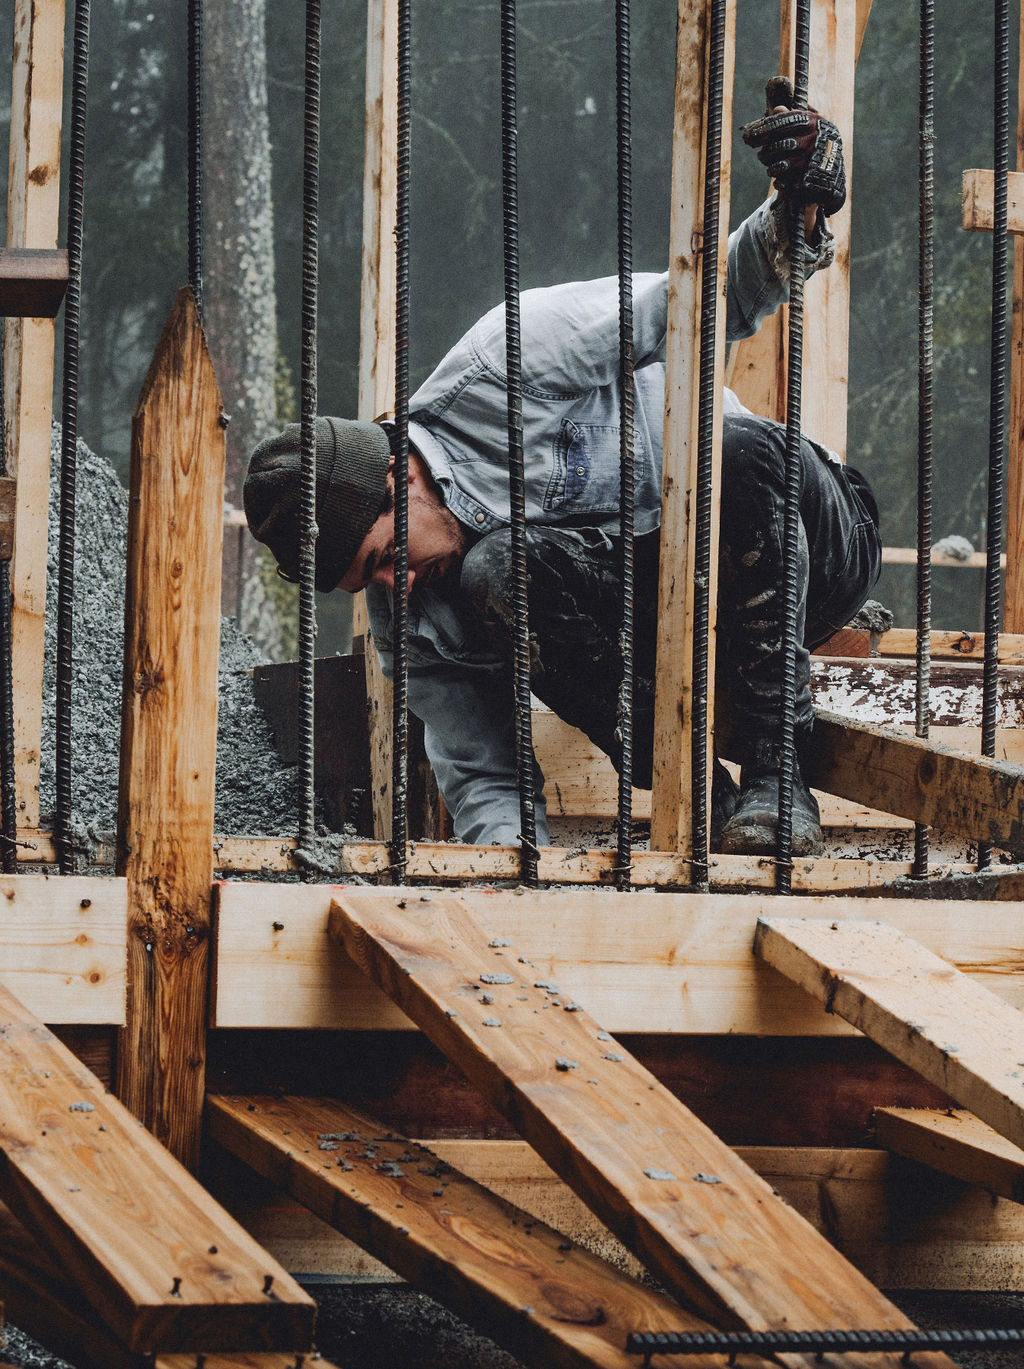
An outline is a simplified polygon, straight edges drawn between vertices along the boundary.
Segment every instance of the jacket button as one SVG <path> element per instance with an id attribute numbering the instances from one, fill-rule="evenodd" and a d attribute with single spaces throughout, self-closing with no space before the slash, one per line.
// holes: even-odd
<path id="1" fill-rule="evenodd" d="M 475 516 L 475 520 L 477 524 L 482 524 L 485 520 L 485 514 L 482 512 L 478 512 Z"/>
<path id="2" fill-rule="evenodd" d="M 586 473 L 586 468 L 583 466 L 577 466 L 575 469 L 575 473 L 577 477 L 583 477 Z"/>

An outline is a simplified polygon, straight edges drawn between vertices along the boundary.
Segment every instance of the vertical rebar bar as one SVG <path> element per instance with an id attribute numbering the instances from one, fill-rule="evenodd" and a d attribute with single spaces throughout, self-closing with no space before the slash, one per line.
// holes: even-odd
<path id="1" fill-rule="evenodd" d="M 708 45 L 709 62 L 704 180 L 703 250 L 702 254 L 695 537 L 691 762 L 692 821 L 692 881 L 699 889 L 708 887 L 708 717 L 710 605 L 715 408 L 716 403 L 715 344 L 719 285 L 718 270 L 718 245 L 720 230 L 722 138 L 726 9 L 725 0 L 718 0 L 710 7 Z"/>
<path id="2" fill-rule="evenodd" d="M 795 746 L 796 663 L 798 612 L 800 593 L 797 571 L 800 527 L 802 362 L 803 350 L 805 246 L 804 205 L 794 202 L 789 215 L 790 254 L 785 497 L 783 542 L 784 548 L 783 622 L 782 645 L 783 664 L 780 697 L 779 798 L 776 846 L 777 854 L 777 893 L 789 894 L 792 886 L 792 816 L 794 777 L 797 760 Z M 810 0 L 797 0 L 795 22 L 794 108 L 806 108 L 809 60 Z"/>
<path id="3" fill-rule="evenodd" d="M 919 194 L 918 465 L 917 538 L 915 733 L 919 737 L 928 738 L 930 719 L 930 673 L 932 509 L 933 468 L 933 330 L 934 192 L 934 0 L 920 0 Z M 929 830 L 926 824 L 916 823 L 913 876 L 923 878 L 928 874 Z"/>
<path id="4" fill-rule="evenodd" d="M 203 316 L 203 243 L 202 220 L 203 207 L 202 160 L 203 133 L 202 80 L 203 46 L 203 0 L 188 0 L 187 25 L 187 161 L 188 279 L 193 291 L 200 320 Z"/>
<path id="5" fill-rule="evenodd" d="M 314 682 L 316 629 L 315 574 L 317 529 L 316 518 L 316 416 L 318 400 L 317 341 L 321 14 L 319 0 L 306 0 L 303 153 L 300 387 L 301 519 L 299 570 L 299 653 L 301 698 L 299 729 L 299 745 L 302 776 L 298 838 L 300 850 L 311 855 L 315 838 L 314 715 Z M 302 865 L 304 877 L 313 877 L 310 863 Z"/>
<path id="6" fill-rule="evenodd" d="M 616 885 L 621 891 L 630 888 L 632 833 L 633 723 L 635 618 L 634 553 L 635 495 L 633 353 L 632 151 L 630 21 L 630 0 L 615 0 L 616 80 L 617 217 L 619 301 L 620 391 L 620 529 L 622 564 L 622 623 L 620 637 L 622 675 L 618 697 L 617 722 L 621 752 L 618 780 Z"/>
<path id="7" fill-rule="evenodd" d="M 12 611 L 10 563 L 5 559 L 0 561 L 0 834 L 0 865 L 5 873 L 15 873 L 17 869 L 17 810 L 14 765 L 15 747 L 12 656 Z M 6 418 L 4 400 L 5 377 L 3 360 L 5 344 L 6 320 L 0 320 L 0 477 L 7 476 L 6 439 Z"/>
<path id="8" fill-rule="evenodd" d="M 994 757 L 998 703 L 998 640 L 1002 617 L 1002 581 L 1001 562 L 1008 440 L 1008 388 L 1007 379 L 1009 310 L 1008 275 L 1009 63 L 1009 33 L 1008 0 L 996 0 L 994 11 L 994 191 L 991 324 L 990 405 L 984 627 L 984 658 L 982 692 L 982 755 Z M 988 868 L 992 859 L 992 846 L 986 842 L 978 843 L 978 868 Z"/>
<path id="9" fill-rule="evenodd" d="M 399 0 L 397 54 L 397 147 L 395 407 L 397 447 L 395 469 L 395 545 L 392 640 L 394 666 L 392 780 L 392 813 L 390 861 L 393 883 L 404 882 L 408 833 L 408 460 L 409 336 L 410 303 L 409 246 L 411 143 L 411 0 Z"/>
<path id="10" fill-rule="evenodd" d="M 54 833 L 61 874 L 75 873 L 76 862 L 72 829 L 72 745 L 73 623 L 78 417 L 78 382 L 84 205 L 86 113 L 90 15 L 89 0 L 77 0 L 74 15 L 71 113 L 67 218 L 68 286 L 65 298 L 62 382 L 62 425 L 58 564 L 55 733 L 55 816 Z"/>
<path id="11" fill-rule="evenodd" d="M 538 864 L 536 833 L 534 761 L 532 735 L 530 659 L 526 545 L 526 503 L 523 447 L 518 208 L 516 0 L 501 0 L 501 63 L 502 193 L 506 338 L 506 368 L 508 399 L 508 449 L 511 553 L 513 574 L 515 749 L 520 808 L 523 883 L 530 887 L 537 886 Z"/>

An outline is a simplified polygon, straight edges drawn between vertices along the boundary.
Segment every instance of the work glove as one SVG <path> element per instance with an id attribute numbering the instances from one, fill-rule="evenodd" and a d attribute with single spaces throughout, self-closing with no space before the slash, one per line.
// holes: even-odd
<path id="1" fill-rule="evenodd" d="M 841 137 L 837 126 L 813 109 L 793 109 L 793 87 L 785 77 L 777 77 L 769 81 L 766 91 L 768 109 L 765 116 L 742 127 L 741 132 L 745 144 L 757 149 L 757 156 L 785 198 L 795 204 L 818 204 L 826 216 L 834 214 L 845 204 L 847 192 Z M 780 105 L 785 106 L 784 113 L 771 112 Z"/>

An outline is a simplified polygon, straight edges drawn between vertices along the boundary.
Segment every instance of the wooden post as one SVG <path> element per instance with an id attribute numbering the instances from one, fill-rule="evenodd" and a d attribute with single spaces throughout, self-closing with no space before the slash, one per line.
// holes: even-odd
<path id="1" fill-rule="evenodd" d="M 20 824 L 38 827 L 49 485 L 54 349 L 54 321 L 43 318 L 8 319 L 5 326 L 5 367 L 6 456 L 9 475 L 18 478 L 14 556 L 12 568 L 16 799 Z M 7 240 L 8 247 L 54 249 L 57 243 L 60 193 L 60 148 L 63 82 L 64 0 L 16 0 L 14 27 Z"/>
<path id="2" fill-rule="evenodd" d="M 679 0 L 673 167 L 665 421 L 651 841 L 652 849 L 691 852 L 690 807 L 691 777 L 695 513 L 703 215 L 709 14 L 708 0 Z M 717 246 L 720 285 L 715 344 L 715 386 L 719 395 L 723 375 L 729 203 L 731 117 L 735 19 L 735 3 L 729 3 L 727 20 L 720 234 Z M 712 540 L 709 585 L 711 620 L 708 649 L 708 711 L 710 727 L 714 708 L 714 619 L 717 588 L 717 510 L 720 486 L 720 460 L 716 459 L 712 503 Z M 714 449 L 720 454 L 722 409 L 718 406 L 714 426 Z"/>
<path id="3" fill-rule="evenodd" d="M 851 208 L 849 202 L 829 223 L 836 240 L 836 259 L 831 269 L 817 274 L 807 281 L 802 428 L 811 436 L 846 459 L 849 352 L 849 271 Z M 855 63 L 870 9 L 870 0 L 859 0 L 856 8 L 843 0 L 816 0 L 812 3 L 809 103 L 827 114 L 842 131 L 848 180 L 852 180 Z M 785 420 L 785 380 L 787 364 L 787 312 L 784 308 L 763 323 L 758 333 L 732 350 L 727 382 L 751 411 L 779 421 Z M 788 0 L 783 8 L 780 71 L 792 72 L 795 5 Z"/>
<path id="4" fill-rule="evenodd" d="M 397 202 L 397 0 L 369 0 L 368 11 L 366 74 L 366 122 L 364 156 L 362 290 L 361 294 L 358 417 L 367 422 L 394 410 L 396 275 L 395 230 Z M 384 676 L 369 631 L 369 620 L 363 594 L 355 603 L 353 631 L 364 636 L 370 735 L 370 760 L 375 837 L 388 840 L 391 823 L 393 688 Z"/>
<path id="5" fill-rule="evenodd" d="M 127 1023 L 118 1042 L 118 1095 L 177 1157 L 193 1167 L 197 1161 L 204 1090 L 206 992 L 211 888 L 220 614 L 221 531 L 225 452 L 220 395 L 190 289 L 177 295 L 133 415 L 129 516 L 124 683 L 118 826 L 118 871 L 128 878 L 129 910 Z"/>

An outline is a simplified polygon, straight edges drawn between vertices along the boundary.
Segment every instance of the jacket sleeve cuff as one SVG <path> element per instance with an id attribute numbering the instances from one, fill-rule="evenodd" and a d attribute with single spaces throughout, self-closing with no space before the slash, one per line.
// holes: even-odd
<path id="1" fill-rule="evenodd" d="M 781 282 L 788 283 L 790 275 L 790 247 L 787 204 L 781 196 L 776 195 L 771 203 L 766 225 L 768 256 L 773 269 Z M 819 206 L 813 231 L 805 244 L 804 257 L 805 265 L 804 278 L 831 265 L 835 255 L 835 239 Z"/>

